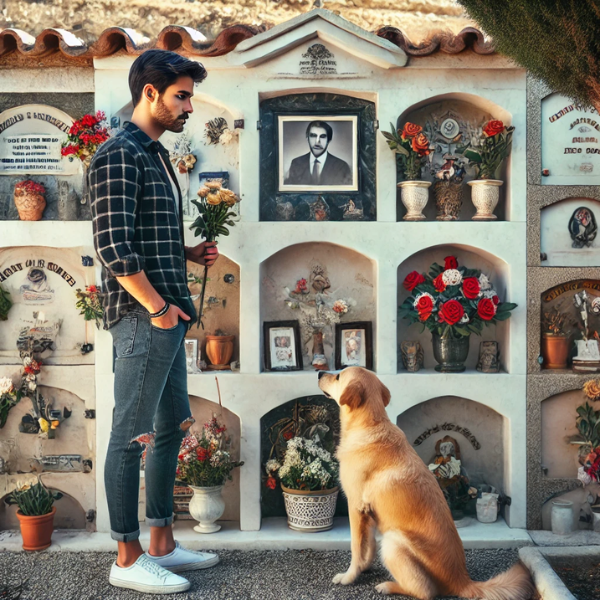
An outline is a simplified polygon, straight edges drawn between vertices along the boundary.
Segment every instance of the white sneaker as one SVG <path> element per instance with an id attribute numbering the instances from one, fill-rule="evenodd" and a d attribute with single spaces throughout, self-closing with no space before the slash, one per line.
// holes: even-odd
<path id="1" fill-rule="evenodd" d="M 184 548 L 176 541 L 176 549 L 167 555 L 158 557 L 146 553 L 147 558 L 163 568 L 175 573 L 209 568 L 217 564 L 220 561 L 218 555 L 210 553 L 190 551 Z"/>
<path id="2" fill-rule="evenodd" d="M 191 584 L 184 578 L 174 574 L 160 566 L 155 561 L 149 560 L 145 553 L 138 558 L 134 564 L 126 568 L 119 567 L 116 562 L 112 565 L 109 580 L 110 584 L 117 587 L 132 589 L 138 591 L 151 594 L 168 594 L 182 592 L 188 590 Z"/>

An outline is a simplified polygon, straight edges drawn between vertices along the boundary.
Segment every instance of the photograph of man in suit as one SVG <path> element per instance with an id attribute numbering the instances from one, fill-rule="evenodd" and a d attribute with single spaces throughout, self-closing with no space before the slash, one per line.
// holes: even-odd
<path id="1" fill-rule="evenodd" d="M 325 121 L 313 121 L 308 124 L 306 135 L 310 151 L 306 154 L 293 159 L 284 183 L 286 185 L 325 186 L 347 186 L 353 184 L 352 170 L 347 162 L 331 154 L 327 149 L 333 138 L 333 128 Z"/>

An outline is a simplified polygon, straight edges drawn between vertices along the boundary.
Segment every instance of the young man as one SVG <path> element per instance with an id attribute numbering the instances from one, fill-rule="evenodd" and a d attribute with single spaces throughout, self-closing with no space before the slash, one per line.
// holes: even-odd
<path id="1" fill-rule="evenodd" d="M 218 555 L 186 551 L 174 541 L 171 525 L 173 521 L 173 490 L 177 460 L 181 440 L 193 422 L 188 399 L 184 335 L 197 316 L 187 285 L 186 259 L 210 267 L 218 257 L 215 243 L 202 243 L 194 247 L 184 247 L 180 191 L 167 152 L 157 139 L 166 131 L 181 132 L 192 109 L 191 99 L 195 82 L 200 82 L 207 76 L 204 67 L 172 52 L 151 49 L 135 60 L 128 76 L 134 109 L 132 119 L 124 125 L 124 129 L 101 146 L 90 166 L 89 175 L 95 248 L 103 267 L 104 328 L 111 332 L 115 349 L 115 409 L 105 468 L 105 483 L 113 539 L 118 542 L 118 556 L 110 572 L 110 584 L 144 592 L 166 594 L 188 590 L 191 583 L 174 572 L 210 567 L 218 562 Z M 139 541 L 138 502 L 140 459 L 145 450 L 146 518 L 151 534 L 149 550 L 144 554 Z"/>

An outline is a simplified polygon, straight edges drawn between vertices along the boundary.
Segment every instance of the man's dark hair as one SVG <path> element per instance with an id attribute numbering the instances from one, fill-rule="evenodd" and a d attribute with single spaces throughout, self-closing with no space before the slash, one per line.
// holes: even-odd
<path id="1" fill-rule="evenodd" d="M 190 76 L 194 82 L 202 82 L 208 74 L 202 64 L 190 60 L 171 51 L 156 49 L 152 49 L 143 53 L 134 61 L 129 74 L 129 85 L 132 96 L 132 100 L 134 108 L 140 102 L 144 86 L 151 83 L 156 89 L 160 95 L 181 76 Z"/>
<path id="2" fill-rule="evenodd" d="M 328 139 L 329 143 L 332 139 L 333 135 L 333 131 L 330 125 L 323 121 L 313 121 L 309 123 L 306 132 L 306 137 L 308 138 L 312 127 L 316 127 L 320 128 L 325 129 Z"/>

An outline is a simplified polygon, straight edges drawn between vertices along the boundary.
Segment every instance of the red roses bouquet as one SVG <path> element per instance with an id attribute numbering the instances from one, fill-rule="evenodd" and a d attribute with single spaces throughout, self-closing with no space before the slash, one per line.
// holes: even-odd
<path id="1" fill-rule="evenodd" d="M 241 466 L 245 463 L 232 460 L 229 450 L 232 441 L 226 434 L 227 428 L 220 424 L 215 416 L 209 421 L 203 425 L 202 435 L 191 433 L 184 437 L 180 449 L 176 474 L 177 479 L 189 485 L 200 487 L 210 487 L 222 485 L 228 480 L 232 479 L 231 473 L 233 469 Z"/>
<path id="2" fill-rule="evenodd" d="M 447 256 L 443 267 L 435 262 L 430 268 L 429 274 L 422 274 L 415 271 L 408 274 L 402 285 L 412 294 L 400 306 L 399 317 L 408 319 L 413 323 L 420 323 L 432 332 L 444 338 L 454 338 L 467 337 L 474 333 L 480 335 L 483 327 L 510 318 L 510 313 L 517 305 L 513 303 L 501 302 L 489 279 L 481 271 L 458 266 L 457 257 Z"/>
<path id="3" fill-rule="evenodd" d="M 71 161 L 75 156 L 82 161 L 86 167 L 89 167 L 92 159 L 99 146 L 109 139 L 109 135 L 104 112 L 98 111 L 95 115 L 89 114 L 74 122 L 69 131 L 67 140 L 63 145 L 61 149 L 62 156 L 68 156 Z"/>
<path id="4" fill-rule="evenodd" d="M 424 134 L 421 126 L 408 122 L 404 126 L 402 130 L 395 128 L 391 123 L 391 133 L 381 131 L 387 141 L 389 148 L 399 156 L 404 180 L 406 181 L 421 180 L 421 162 L 424 157 L 429 155 L 432 151 L 428 137 Z"/>
<path id="5" fill-rule="evenodd" d="M 491 120 L 482 127 L 482 137 L 478 147 L 473 147 L 469 145 L 461 149 L 462 153 L 470 162 L 475 164 L 477 171 L 477 179 L 497 179 L 499 169 L 504 159 L 508 157 L 510 153 L 512 138 L 515 127 L 506 127 L 502 121 L 498 120 Z"/>

